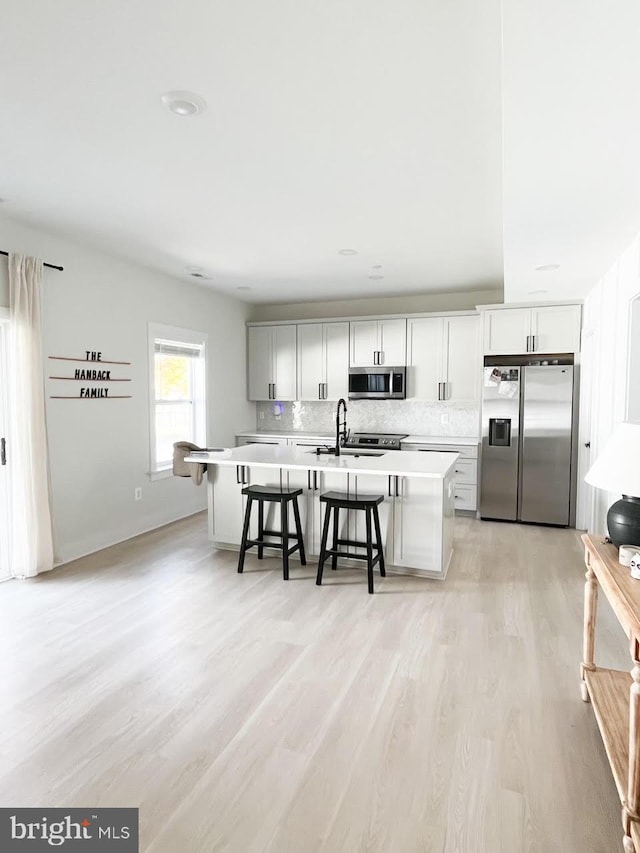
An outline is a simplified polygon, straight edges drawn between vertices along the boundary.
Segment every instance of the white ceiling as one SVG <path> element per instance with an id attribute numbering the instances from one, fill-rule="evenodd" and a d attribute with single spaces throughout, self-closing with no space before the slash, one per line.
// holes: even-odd
<path id="1" fill-rule="evenodd" d="M 501 287 L 510 301 L 581 296 L 640 228 L 640 123 L 637 117 L 639 11 L 634 1 L 522 0 L 506 3 L 503 23 L 500 0 L 183 0 L 179 3 L 137 0 L 120 3 L 88 3 L 84 0 L 3 0 L 0 63 L 0 194 L 5 214 L 64 232 L 170 274 L 186 277 L 185 267 L 198 266 L 211 274 L 213 288 L 255 302 L 300 301 Z M 159 95 L 172 89 L 188 89 L 203 95 L 209 107 L 200 117 L 181 119 L 165 111 Z M 535 265 L 560 263 L 557 272 L 536 273 Z M 358 255 L 340 256 L 341 248 L 356 248 Z"/>

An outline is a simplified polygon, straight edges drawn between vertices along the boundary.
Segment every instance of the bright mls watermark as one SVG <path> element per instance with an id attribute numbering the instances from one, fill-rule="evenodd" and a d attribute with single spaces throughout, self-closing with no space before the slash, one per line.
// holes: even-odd
<path id="1" fill-rule="evenodd" d="M 36 853 L 58 849 L 74 851 L 96 851 L 106 853 L 139 853 L 138 830 L 138 808 L 63 809 L 59 808 L 0 808 L 0 851 L 8 853 Z"/>

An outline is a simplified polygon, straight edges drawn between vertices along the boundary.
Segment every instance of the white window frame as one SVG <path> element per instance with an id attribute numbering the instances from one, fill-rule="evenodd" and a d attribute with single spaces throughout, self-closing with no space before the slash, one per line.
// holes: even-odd
<path id="1" fill-rule="evenodd" d="M 203 425 L 203 434 L 201 438 L 203 446 L 207 446 L 208 426 L 208 337 L 206 333 L 197 331 L 153 322 L 148 323 L 149 405 L 150 464 L 149 475 L 151 480 L 167 478 L 172 476 L 172 463 L 158 465 L 156 458 L 156 407 L 155 384 L 155 346 L 157 340 L 163 340 L 191 346 L 198 346 L 202 348 L 204 364 L 204 385 L 202 399 L 193 403 L 202 406 L 204 411 L 200 413 Z"/>

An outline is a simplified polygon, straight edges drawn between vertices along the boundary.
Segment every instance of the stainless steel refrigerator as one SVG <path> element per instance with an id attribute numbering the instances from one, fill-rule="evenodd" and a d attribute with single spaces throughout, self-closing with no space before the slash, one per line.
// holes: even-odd
<path id="1" fill-rule="evenodd" d="M 573 473 L 572 458 L 574 439 L 574 368 L 570 359 L 555 359 L 553 363 L 490 363 L 495 359 L 485 359 L 482 410 L 482 443 L 480 512 L 481 518 L 568 526 L 573 523 Z M 508 361 L 515 362 L 515 358 L 509 356 Z"/>

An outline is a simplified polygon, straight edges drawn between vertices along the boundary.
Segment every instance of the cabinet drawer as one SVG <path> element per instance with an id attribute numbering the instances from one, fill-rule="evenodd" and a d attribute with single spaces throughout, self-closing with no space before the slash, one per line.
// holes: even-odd
<path id="1" fill-rule="evenodd" d="M 455 484 L 466 484 L 475 485 L 477 482 L 477 459 L 472 459 L 458 458 L 455 464 L 454 475 Z"/>
<path id="2" fill-rule="evenodd" d="M 466 510 L 476 510 L 477 502 L 477 490 L 475 485 L 460 485 L 456 483 L 454 493 L 454 503 L 455 509 Z"/>
<path id="3" fill-rule="evenodd" d="M 478 453 L 478 444 L 468 445 L 454 445 L 448 444 L 444 445 L 438 444 L 418 444 L 401 442 L 401 449 L 404 451 L 416 451 L 449 452 L 455 452 L 459 453 L 461 459 L 477 459 Z"/>

